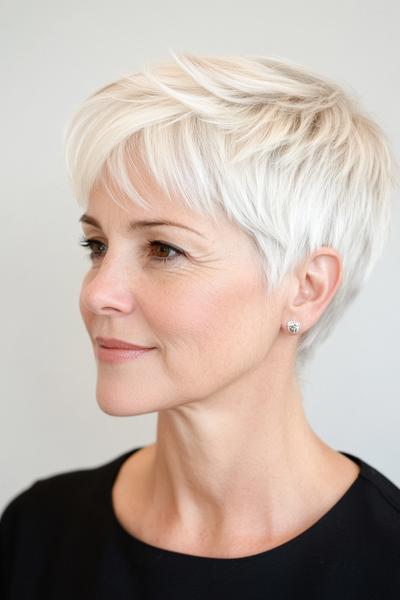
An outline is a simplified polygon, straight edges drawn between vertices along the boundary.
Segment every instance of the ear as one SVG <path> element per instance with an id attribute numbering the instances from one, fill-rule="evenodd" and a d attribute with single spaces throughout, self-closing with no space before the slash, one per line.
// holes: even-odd
<path id="1" fill-rule="evenodd" d="M 318 320 L 327 307 L 341 283 L 343 271 L 341 257 L 334 249 L 327 247 L 321 247 L 310 255 L 295 271 L 287 298 L 284 326 L 286 330 L 287 320 L 297 320 L 301 326 L 300 333 L 304 332 L 311 328 Z"/>

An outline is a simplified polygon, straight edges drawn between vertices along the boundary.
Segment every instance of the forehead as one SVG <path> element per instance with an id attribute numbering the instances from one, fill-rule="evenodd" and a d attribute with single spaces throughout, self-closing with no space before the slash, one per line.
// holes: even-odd
<path id="1" fill-rule="evenodd" d="M 221 207 L 217 207 L 215 211 L 216 216 L 208 215 L 191 208 L 179 194 L 170 197 L 148 174 L 144 169 L 137 173 L 129 173 L 133 188 L 146 201 L 147 205 L 143 206 L 136 200 L 135 194 L 129 194 L 120 189 L 107 173 L 103 173 L 90 192 L 86 213 L 102 223 L 123 228 L 129 226 L 132 230 L 132 224 L 138 221 L 154 222 L 159 221 L 177 223 L 184 226 L 189 230 L 193 230 L 208 238 L 211 233 L 213 238 L 217 235 L 232 235 L 243 234 L 236 225 L 229 220 Z"/>

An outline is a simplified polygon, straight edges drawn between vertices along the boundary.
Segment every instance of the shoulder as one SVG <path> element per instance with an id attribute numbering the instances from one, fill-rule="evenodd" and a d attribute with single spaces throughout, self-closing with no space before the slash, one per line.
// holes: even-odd
<path id="1" fill-rule="evenodd" d="M 369 498 L 374 500 L 382 506 L 384 506 L 391 514 L 400 516 L 400 488 L 387 476 L 381 471 L 364 460 L 349 453 L 344 453 L 349 457 L 358 462 L 360 469 L 360 477 L 365 483 L 365 489 L 369 494 Z"/>
<path id="2" fill-rule="evenodd" d="M 32 535 L 40 530 L 43 535 L 49 534 L 58 529 L 68 527 L 69 521 L 88 518 L 97 510 L 103 510 L 106 506 L 113 479 L 116 475 L 120 465 L 131 452 L 119 456 L 105 463 L 93 467 L 64 471 L 44 478 L 38 479 L 20 492 L 9 501 L 0 516 L 0 539 L 13 533 L 13 536 L 24 535 Z"/>
<path id="3" fill-rule="evenodd" d="M 391 479 L 378 469 L 359 457 L 346 453 L 351 458 L 360 464 L 360 472 L 357 484 L 354 488 L 349 505 L 352 530 L 359 540 L 364 540 L 364 551 L 379 554 L 381 559 L 387 558 L 390 562 L 394 561 L 398 566 L 400 559 L 400 489 Z"/>
<path id="4" fill-rule="evenodd" d="M 57 507 L 53 502 L 57 500 L 64 505 L 66 501 L 74 503 L 78 502 L 83 496 L 87 495 L 92 485 L 99 479 L 99 468 L 88 468 L 86 469 L 72 470 L 62 472 L 36 480 L 29 486 L 25 488 L 16 495 L 11 500 L 7 505 L 2 515 L 2 521 L 10 515 L 14 515 L 22 513 L 27 515 L 33 510 L 36 514 L 36 509 L 40 508 L 42 512 L 50 510 Z"/>
<path id="5" fill-rule="evenodd" d="M 8 591 L 15 597 L 35 597 L 33 588 L 45 573 L 60 573 L 61 578 L 65 576 L 64 567 L 68 564 L 68 576 L 72 576 L 71 566 L 73 562 L 84 565 L 86 576 L 90 560 L 102 545 L 112 523 L 109 499 L 113 480 L 128 452 L 98 466 L 61 472 L 35 481 L 19 493 L 8 503 L 0 516 L 0 597 L 8 597 Z"/>

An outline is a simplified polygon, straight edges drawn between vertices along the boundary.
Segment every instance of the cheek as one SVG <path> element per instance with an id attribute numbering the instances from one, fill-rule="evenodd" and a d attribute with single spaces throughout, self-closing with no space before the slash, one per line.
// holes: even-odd
<path id="1" fill-rule="evenodd" d="M 184 346 L 192 350 L 198 349 L 202 362 L 208 354 L 215 361 L 215 352 L 241 352 L 240 346 L 246 345 L 250 348 L 258 344 L 259 339 L 264 339 L 273 319 L 264 296 L 264 292 L 256 281 L 248 277 L 238 278 L 223 279 L 219 278 L 218 282 L 201 282 L 197 285 L 192 282 L 190 286 L 177 288 L 168 292 L 162 303 L 147 305 L 147 315 L 153 315 L 153 324 L 167 344 Z"/>
<path id="2" fill-rule="evenodd" d="M 160 334 L 160 343 L 165 343 L 163 361 L 168 379 L 172 380 L 175 388 L 183 398 L 198 399 L 209 395 L 245 374 L 263 361 L 275 337 L 276 320 L 265 298 L 264 292 L 248 278 L 236 279 L 215 282 L 190 288 L 183 294 L 176 291 L 169 298 L 162 311 L 158 313 L 159 321 L 153 326 Z"/>

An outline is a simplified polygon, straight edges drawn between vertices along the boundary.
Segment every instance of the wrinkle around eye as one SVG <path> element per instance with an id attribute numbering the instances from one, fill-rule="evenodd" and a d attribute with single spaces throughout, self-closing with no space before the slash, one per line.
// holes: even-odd
<path id="1" fill-rule="evenodd" d="M 138 232 L 138 239 L 132 239 L 132 235 L 118 234 L 117 237 L 121 238 L 125 242 L 134 244 L 137 247 L 141 257 L 146 251 L 146 245 L 149 240 L 159 240 L 168 245 L 175 246 L 185 254 L 184 258 L 187 265 L 211 266 L 215 264 L 219 264 L 225 261 L 216 250 L 217 242 L 214 238 L 206 242 L 203 240 L 194 240 L 191 234 L 183 230 L 173 235 L 167 235 L 164 228 L 163 234 L 160 228 L 154 228 L 150 236 L 148 231 Z M 91 225 L 82 227 L 84 236 L 89 239 L 96 239 L 108 248 L 100 259 L 104 260 L 105 256 L 110 253 L 111 244 L 108 243 L 107 236 L 96 228 Z M 162 261 L 162 258 L 157 259 Z"/>

